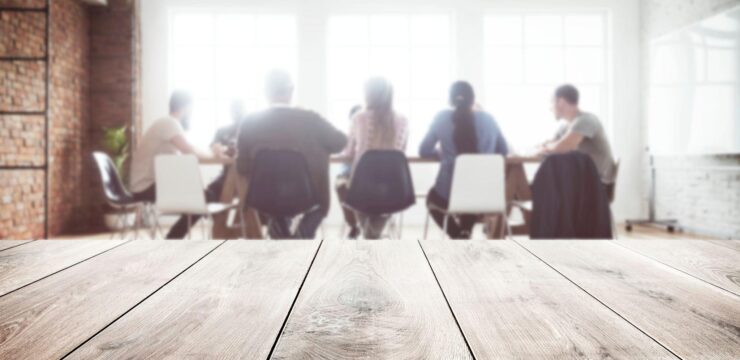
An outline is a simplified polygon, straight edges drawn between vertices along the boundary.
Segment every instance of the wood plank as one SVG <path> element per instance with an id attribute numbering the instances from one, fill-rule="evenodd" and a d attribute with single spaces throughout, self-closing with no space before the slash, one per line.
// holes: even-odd
<path id="1" fill-rule="evenodd" d="M 1 240 L 0 243 L 0 251 L 1 251 L 15 247 L 33 241 L 31 240 Z"/>
<path id="2" fill-rule="evenodd" d="M 608 241 L 517 241 L 646 333 L 682 358 L 701 359 L 740 359 L 740 298 L 651 259 L 647 258 Z"/>
<path id="3" fill-rule="evenodd" d="M 740 296 L 740 252 L 729 251 L 720 245 L 704 240 L 621 240 L 615 243 L 626 247 L 688 274 Z"/>
<path id="4" fill-rule="evenodd" d="M 13 248 L 0 253 L 0 296 L 61 270 L 122 244 L 124 241 L 99 240 L 93 241 L 57 240 L 31 242 L 23 246 Z"/>
<path id="5" fill-rule="evenodd" d="M 230 241 L 216 250 L 121 319 L 73 353 L 69 359 L 103 358 L 107 359 L 218 358 L 265 359 L 276 339 L 319 245 L 318 241 Z"/>
<path id="6" fill-rule="evenodd" d="M 0 298 L 0 359 L 60 359 L 155 291 L 217 246 L 223 242 L 207 241 L 170 242 L 164 241 L 137 241 L 131 242 Z"/>
<path id="7" fill-rule="evenodd" d="M 374 359 L 470 359 L 471 355 L 418 244 L 413 241 L 324 241 L 273 354 L 273 359 L 306 359 L 310 358 L 339 359 L 369 358 Z"/>
<path id="8" fill-rule="evenodd" d="M 444 292 L 476 357 L 480 359 L 560 359 L 571 358 L 676 359 L 672 354 L 513 242 L 505 241 L 484 241 L 462 242 L 422 241 L 422 245 Z"/>
<path id="9" fill-rule="evenodd" d="M 715 239 L 710 241 L 713 243 L 739 252 L 740 252 L 740 240 L 721 240 Z"/>

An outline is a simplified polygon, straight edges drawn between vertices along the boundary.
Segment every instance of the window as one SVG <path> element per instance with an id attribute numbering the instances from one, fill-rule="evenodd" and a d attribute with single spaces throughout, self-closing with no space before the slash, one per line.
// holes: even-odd
<path id="1" fill-rule="evenodd" d="M 577 86 L 581 93 L 581 107 L 586 111 L 593 112 L 605 123 L 609 123 L 609 83 L 607 73 L 608 66 L 607 17 L 604 12 L 586 13 L 536 13 L 511 13 L 490 15 L 485 18 L 485 74 L 486 100 L 484 107 L 495 115 L 505 134 L 515 150 L 524 151 L 553 136 L 556 125 L 551 110 L 551 99 L 555 88 L 564 83 L 571 83 Z"/>
<path id="2" fill-rule="evenodd" d="M 169 80 L 169 90 L 185 90 L 190 92 L 195 100 L 192 128 L 188 135 L 192 141 L 200 146 L 208 146 L 217 128 L 231 122 L 230 105 L 233 100 L 239 99 L 244 101 L 248 110 L 253 110 L 264 103 L 262 90 L 265 74 L 272 68 L 282 68 L 295 75 L 297 66 L 296 23 L 294 16 L 282 15 L 256 15 L 234 12 L 212 12 L 200 10 L 173 12 L 170 23 Z"/>
<path id="3" fill-rule="evenodd" d="M 329 118 L 339 129 L 348 129 L 349 125 L 347 118 L 350 108 L 355 105 L 364 103 L 363 86 L 369 76 L 381 75 L 389 79 L 394 85 L 396 110 L 408 117 L 410 124 L 409 153 L 414 153 L 435 113 L 445 106 L 447 89 L 452 79 L 451 30 L 449 15 L 342 15 L 330 17 L 328 39 L 328 100 Z"/>

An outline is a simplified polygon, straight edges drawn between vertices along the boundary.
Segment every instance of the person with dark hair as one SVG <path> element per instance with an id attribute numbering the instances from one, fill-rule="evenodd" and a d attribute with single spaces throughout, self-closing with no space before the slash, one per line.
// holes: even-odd
<path id="1" fill-rule="evenodd" d="M 366 105 L 365 109 L 356 114 L 353 118 L 348 143 L 343 155 L 352 161 L 352 169 L 356 168 L 357 163 L 368 150 L 394 150 L 405 151 L 408 138 L 408 119 L 394 110 L 393 101 L 393 87 L 389 81 L 380 77 L 374 77 L 367 81 L 364 88 Z M 369 225 L 365 227 L 363 236 L 367 239 L 379 239 L 389 219 L 387 216 L 379 217 L 358 214 L 359 220 Z M 350 236 L 355 235 L 351 230 Z"/>
<path id="2" fill-rule="evenodd" d="M 155 170 L 154 166 L 155 158 L 160 155 L 184 154 L 196 156 L 201 163 L 227 163 L 232 159 L 223 152 L 217 151 L 211 153 L 198 149 L 187 140 L 185 132 L 189 127 L 193 101 L 191 96 L 187 92 L 176 91 L 171 96 L 169 104 L 170 115 L 157 120 L 149 126 L 133 155 L 131 165 L 130 188 L 136 200 L 154 202 L 156 197 Z M 199 217 L 191 216 L 189 222 L 187 216 L 182 216 L 170 230 L 166 237 L 168 239 L 183 239 L 190 230 L 189 226 L 198 221 Z M 207 201 L 216 202 L 221 193 L 212 190 L 210 186 L 206 193 Z"/>
<path id="3" fill-rule="evenodd" d="M 602 124 L 595 115 L 582 111 L 579 106 L 580 96 L 578 89 L 572 85 L 563 85 L 556 89 L 553 98 L 553 109 L 556 120 L 564 120 L 565 122 L 558 130 L 554 138 L 541 146 L 540 151 L 542 155 L 566 153 L 573 151 L 580 151 L 590 156 L 596 166 L 602 181 L 606 186 L 614 183 L 616 175 L 616 165 L 607 136 Z"/>
<path id="4" fill-rule="evenodd" d="M 340 201 L 343 201 L 346 197 L 348 192 L 351 175 L 353 159 L 348 159 L 348 162 L 343 164 L 341 169 L 335 181 L 335 190 Z M 342 209 L 345 221 L 349 227 L 348 238 L 355 239 L 359 236 L 360 231 L 355 214 L 352 210 L 342 207 Z M 355 105 L 350 110 L 348 118 L 352 122 L 356 114 L 363 110 L 362 105 Z"/>
<path id="5" fill-rule="evenodd" d="M 507 142 L 494 118 L 489 114 L 483 111 L 476 110 L 475 91 L 469 83 L 462 81 L 457 81 L 450 87 L 449 100 L 452 109 L 441 111 L 434 119 L 431 126 L 420 147 L 420 156 L 424 158 L 439 158 L 442 163 L 434 186 L 430 191 L 427 198 L 428 207 L 432 217 L 439 227 L 443 227 L 444 213 L 435 209 L 448 209 L 455 160 L 458 155 L 465 154 L 496 154 L 507 155 L 509 151 Z M 471 237 L 472 229 L 478 218 L 474 216 L 461 216 L 448 220 L 447 232 L 452 239 L 467 239 Z"/>

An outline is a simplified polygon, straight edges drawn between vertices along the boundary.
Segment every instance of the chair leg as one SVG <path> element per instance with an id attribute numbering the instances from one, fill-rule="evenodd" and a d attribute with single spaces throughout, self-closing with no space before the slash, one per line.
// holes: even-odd
<path id="1" fill-rule="evenodd" d="M 403 236 L 404 215 L 402 211 L 399 215 L 399 223 L 397 237 L 398 240 L 401 240 Z"/>
<path id="2" fill-rule="evenodd" d="M 423 235 L 424 240 L 427 240 L 428 236 L 429 218 L 430 220 L 431 215 L 427 212 L 424 229 L 424 237 Z"/>
<path id="3" fill-rule="evenodd" d="M 449 219 L 449 215 L 445 215 L 443 222 L 443 236 L 444 238 L 448 238 L 448 234 L 447 230 Z"/>
<path id="4" fill-rule="evenodd" d="M 507 213 L 503 213 L 503 221 L 507 231 L 507 239 L 511 240 L 513 239 L 513 235 L 511 227 L 509 221 L 508 215 Z"/>
<path id="5" fill-rule="evenodd" d="M 242 239 L 246 239 L 247 238 L 246 233 L 246 226 L 244 220 L 244 210 L 242 206 L 239 206 L 239 210 L 240 224 Z"/>

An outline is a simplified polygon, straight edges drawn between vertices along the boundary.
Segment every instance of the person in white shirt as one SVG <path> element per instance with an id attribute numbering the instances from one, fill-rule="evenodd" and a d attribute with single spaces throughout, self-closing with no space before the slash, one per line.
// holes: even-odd
<path id="1" fill-rule="evenodd" d="M 192 99 L 190 95 L 184 92 L 177 91 L 172 94 L 169 106 L 170 112 L 169 116 L 156 120 L 146 131 L 138 147 L 134 152 L 132 159 L 131 168 L 130 188 L 136 200 L 154 202 L 156 198 L 156 192 L 154 160 L 158 155 L 178 154 L 195 155 L 201 163 L 227 163 L 231 160 L 220 147 L 212 147 L 213 153 L 201 150 L 192 145 L 186 138 L 185 132 L 189 127 L 189 123 L 192 112 Z M 194 224 L 200 217 L 192 215 L 189 222 L 187 216 L 182 216 L 167 234 L 167 239 L 180 239 L 185 237 L 189 231 L 188 224 Z M 209 202 L 218 200 L 220 193 L 210 186 L 206 191 L 206 197 Z"/>

